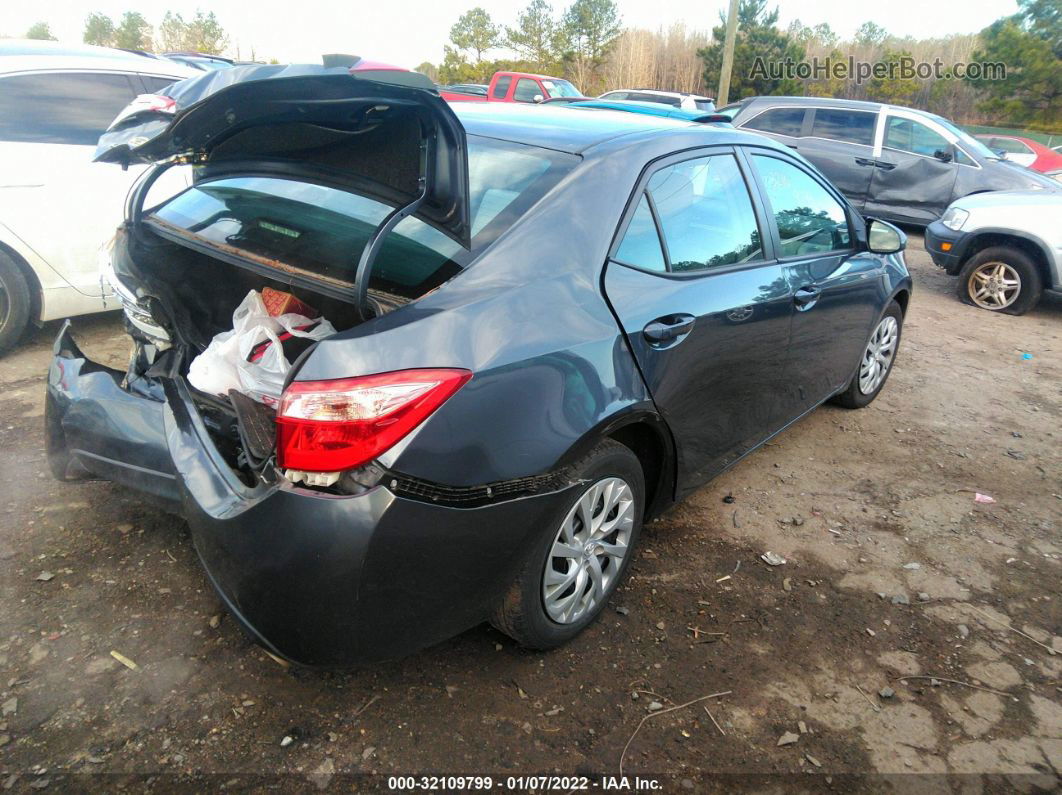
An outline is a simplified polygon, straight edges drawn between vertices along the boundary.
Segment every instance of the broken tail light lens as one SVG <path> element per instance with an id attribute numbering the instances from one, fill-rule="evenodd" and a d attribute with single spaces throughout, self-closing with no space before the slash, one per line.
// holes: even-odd
<path id="1" fill-rule="evenodd" d="M 423 422 L 473 376 L 469 371 L 456 369 L 417 369 L 335 380 L 292 382 L 282 395 L 277 415 L 277 457 L 280 468 L 317 472 L 335 472 L 361 466 L 388 450 Z"/>

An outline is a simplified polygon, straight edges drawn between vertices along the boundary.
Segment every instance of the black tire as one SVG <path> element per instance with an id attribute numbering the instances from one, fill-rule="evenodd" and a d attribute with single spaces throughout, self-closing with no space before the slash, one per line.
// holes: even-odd
<path id="1" fill-rule="evenodd" d="M 31 298 L 28 284 L 17 264 L 5 253 L 0 250 L 0 354 L 5 353 L 19 341 L 28 324 L 31 306 Z"/>
<path id="2" fill-rule="evenodd" d="M 894 367 L 902 337 L 903 319 L 903 311 L 897 302 L 892 301 L 876 324 L 868 340 L 853 378 L 845 390 L 834 397 L 833 402 L 845 408 L 854 409 L 862 408 L 870 404 L 877 396 L 884 387 Z M 888 318 L 894 319 L 897 325 L 896 330 L 895 348 L 884 375 L 874 389 L 868 393 L 864 393 L 860 387 L 860 376 L 866 351 L 881 325 Z"/>
<path id="3" fill-rule="evenodd" d="M 1040 300 L 1043 290 L 1042 276 L 1036 264 L 1029 255 L 1019 249 L 1008 246 L 993 246 L 978 252 L 965 263 L 958 276 L 957 295 L 965 303 L 983 309 L 1013 315 L 1021 315 L 1032 309 Z M 1017 296 L 1007 305 L 996 308 L 979 303 L 974 299 L 975 275 L 982 267 L 993 263 L 1003 263 L 1017 274 L 1019 281 Z"/>
<path id="4" fill-rule="evenodd" d="M 492 625 L 525 647 L 542 650 L 560 646 L 575 637 L 598 617 L 610 597 L 627 573 L 641 530 L 645 501 L 644 477 L 639 460 L 629 448 L 613 440 L 605 440 L 573 467 L 573 478 L 585 482 L 576 492 L 543 528 L 511 587 L 495 608 L 491 620 Z M 558 623 L 548 616 L 542 590 L 547 564 L 553 565 L 551 553 L 561 525 L 582 496 L 597 482 L 608 477 L 618 477 L 628 484 L 633 495 L 633 526 L 629 532 L 626 555 L 605 591 L 605 596 L 579 619 L 569 623 Z"/>

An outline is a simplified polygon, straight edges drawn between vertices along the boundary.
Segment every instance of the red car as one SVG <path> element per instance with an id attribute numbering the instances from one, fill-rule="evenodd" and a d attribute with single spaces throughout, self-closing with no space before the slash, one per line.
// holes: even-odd
<path id="1" fill-rule="evenodd" d="M 1032 139 L 1016 136 L 994 135 L 976 135 L 978 139 L 982 141 L 992 150 L 996 152 L 1005 152 L 1008 160 L 1024 165 L 1034 170 L 1057 178 L 1062 176 L 1062 153 L 1052 149 Z"/>
<path id="2" fill-rule="evenodd" d="M 452 102 L 478 101 L 483 102 L 509 102 L 538 103 L 558 98 L 583 98 L 582 93 L 570 82 L 560 78 L 521 72 L 502 72 L 494 73 L 486 94 L 477 85 L 474 90 L 470 88 L 439 86 L 440 95 L 446 100 Z"/>

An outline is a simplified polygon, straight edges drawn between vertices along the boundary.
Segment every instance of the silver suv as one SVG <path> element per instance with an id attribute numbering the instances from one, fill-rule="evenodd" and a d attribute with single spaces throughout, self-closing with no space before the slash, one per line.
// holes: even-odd
<path id="1" fill-rule="evenodd" d="M 1020 315 L 1034 307 L 1045 290 L 1062 292 L 1062 195 L 1036 190 L 988 192 L 965 197 L 952 203 L 940 219 L 930 224 L 925 230 L 925 244 L 934 262 L 948 273 L 960 276 L 956 292 L 963 301 L 987 310 Z"/>

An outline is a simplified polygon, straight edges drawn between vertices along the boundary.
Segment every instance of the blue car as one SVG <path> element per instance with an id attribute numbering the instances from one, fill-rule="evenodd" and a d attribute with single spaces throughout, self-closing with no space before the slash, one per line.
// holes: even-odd
<path id="1" fill-rule="evenodd" d="M 595 99 L 568 103 L 566 107 L 575 108 L 590 108 L 614 110 L 682 120 L 694 122 L 729 122 L 727 118 L 720 116 L 713 111 L 708 111 L 679 108 L 659 103 L 636 101 L 612 100 Z"/>
<path id="2" fill-rule="evenodd" d="M 48 377 L 45 422 L 50 470 L 61 480 L 108 479 L 132 488 L 185 518 L 210 581 L 240 624 L 272 653 L 300 663 L 328 667 L 403 655 L 488 621 L 526 647 L 545 649 L 567 642 L 595 620 L 629 567 L 644 523 L 829 399 L 859 409 L 879 395 L 895 362 L 912 282 L 903 260 L 904 234 L 886 223 L 863 218 L 819 172 L 786 146 L 734 128 L 639 113 L 444 101 L 427 78 L 410 73 L 283 66 L 237 66 L 173 84 L 165 97 L 139 98 L 99 141 L 98 161 L 151 164 L 130 195 L 109 268 L 136 352 L 121 371 L 87 359 L 66 325 L 58 335 Z M 241 374 L 262 355 L 286 364 L 272 396 L 262 384 L 221 389 L 196 379 L 195 364 L 253 291 L 266 291 L 335 326 L 320 340 L 284 334 L 230 351 Z M 174 163 L 196 163 L 194 184 L 158 205 L 145 201 L 156 178 Z"/>

